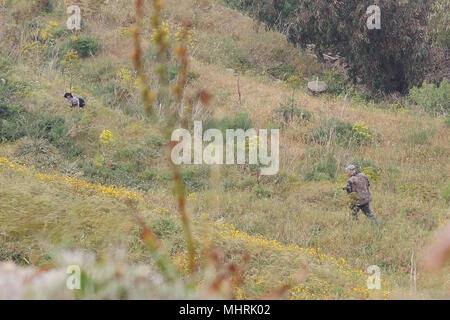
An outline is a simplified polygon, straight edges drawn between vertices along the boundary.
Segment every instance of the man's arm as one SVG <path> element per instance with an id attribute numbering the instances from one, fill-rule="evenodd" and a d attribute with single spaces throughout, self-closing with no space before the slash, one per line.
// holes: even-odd
<path id="1" fill-rule="evenodd" d="M 350 180 L 349 179 L 346 186 L 341 189 L 345 190 L 347 193 L 351 193 L 352 191 L 352 185 Z"/>
<path id="2" fill-rule="evenodd" d="M 369 189 L 370 186 L 370 182 L 367 176 L 365 176 L 365 177 L 367 181 L 367 185 Z"/>

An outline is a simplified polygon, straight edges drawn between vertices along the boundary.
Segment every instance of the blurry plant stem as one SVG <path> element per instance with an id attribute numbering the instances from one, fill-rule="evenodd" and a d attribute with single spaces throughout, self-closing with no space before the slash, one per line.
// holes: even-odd
<path id="1" fill-rule="evenodd" d="M 177 107 L 171 108 L 171 103 L 168 79 L 167 78 L 167 66 L 168 44 L 163 41 L 160 36 L 155 42 L 157 52 L 157 62 L 156 72 L 159 77 L 159 85 L 158 96 L 151 92 L 147 84 L 147 77 L 144 70 L 140 37 L 143 15 L 143 0 L 136 0 L 136 26 L 134 30 L 134 39 L 135 51 L 133 55 L 133 60 L 137 74 L 140 80 L 141 93 L 146 112 L 149 118 L 155 122 L 158 128 L 163 134 L 170 142 L 171 135 L 177 121 Z M 185 201 L 185 187 L 180 168 L 171 161 L 171 151 L 173 147 L 173 142 L 168 143 L 168 161 L 172 171 L 173 179 L 175 183 L 175 195 L 177 199 L 179 213 L 180 213 L 187 243 L 189 268 L 191 274 L 195 269 L 195 251 L 189 217 L 187 216 Z M 186 22 L 184 30 L 181 35 L 180 42 L 175 51 L 181 62 L 181 67 L 178 76 L 177 84 L 172 88 L 175 95 L 177 104 L 181 104 L 187 77 L 187 62 L 186 41 L 188 34 L 189 23 Z M 151 22 L 153 30 L 158 30 L 161 26 L 161 12 L 163 5 L 162 1 L 158 0 L 153 0 L 153 12 L 151 18 Z M 153 106 L 156 96 L 159 102 L 169 103 L 166 108 L 167 123 L 165 125 L 154 117 Z M 158 248 L 153 248 L 155 253 Z"/>

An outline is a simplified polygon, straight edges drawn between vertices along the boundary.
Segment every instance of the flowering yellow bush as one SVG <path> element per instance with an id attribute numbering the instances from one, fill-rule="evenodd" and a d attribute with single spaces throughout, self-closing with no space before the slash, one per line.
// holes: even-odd
<path id="1" fill-rule="evenodd" d="M 39 56 L 43 53 L 45 49 L 45 45 L 38 41 L 34 41 L 23 46 L 22 50 L 22 54 L 27 58 L 31 59 Z"/>
<path id="2" fill-rule="evenodd" d="M 104 130 L 103 130 L 100 136 L 100 141 L 103 145 L 108 146 L 112 144 L 115 140 L 113 135 L 111 131 L 106 129 Z"/>
<path id="3" fill-rule="evenodd" d="M 49 35 L 50 31 L 51 31 L 58 26 L 58 23 L 54 21 L 50 21 L 46 28 L 44 28 L 41 32 L 41 37 L 45 42 L 48 38 L 49 40 Z M 52 40 L 51 36 L 50 39 L 51 40 Z"/>
<path id="4" fill-rule="evenodd" d="M 357 122 L 353 124 L 352 129 L 354 135 L 357 141 L 361 143 L 367 142 L 371 140 L 372 136 L 369 129 L 368 125 L 365 124 L 365 122 Z"/>
<path id="5" fill-rule="evenodd" d="M 366 175 L 371 183 L 376 183 L 380 177 L 381 175 L 380 170 L 376 170 L 372 167 L 365 167 L 360 171 Z"/>
<path id="6" fill-rule="evenodd" d="M 132 74 L 130 70 L 126 68 L 123 67 L 117 72 L 116 77 L 116 81 L 120 83 L 123 87 L 124 86 L 128 87 L 133 80 L 132 79 Z"/>

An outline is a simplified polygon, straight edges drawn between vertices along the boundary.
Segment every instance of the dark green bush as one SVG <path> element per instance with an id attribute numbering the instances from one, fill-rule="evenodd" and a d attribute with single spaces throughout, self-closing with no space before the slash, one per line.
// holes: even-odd
<path id="1" fill-rule="evenodd" d="M 272 196 L 272 192 L 266 189 L 262 186 L 258 184 L 258 185 L 255 186 L 252 191 L 256 198 L 258 199 L 269 198 Z"/>
<path id="2" fill-rule="evenodd" d="M 137 187 L 144 190 L 147 190 L 151 188 L 150 181 L 138 178 L 136 167 L 131 163 L 115 163 L 110 166 L 107 164 L 101 165 L 95 164 L 91 159 L 79 162 L 79 167 L 83 172 L 83 176 L 88 180 L 96 183 L 109 184 L 113 184 L 126 187 Z"/>
<path id="3" fill-rule="evenodd" d="M 206 121 L 203 126 L 203 130 L 205 131 L 211 128 L 215 128 L 221 130 L 225 137 L 226 129 L 240 129 L 247 130 L 253 127 L 251 120 L 246 112 L 240 112 L 232 117 L 226 117 L 220 120 L 213 118 Z"/>
<path id="4" fill-rule="evenodd" d="M 14 141 L 19 139 L 25 136 L 26 135 L 25 131 L 23 127 L 19 122 L 13 121 L 9 121 L 2 119 L 0 119 L 0 141 Z"/>
<path id="5" fill-rule="evenodd" d="M 162 239 L 169 237 L 176 233 L 180 233 L 182 232 L 182 228 L 177 219 L 173 217 L 163 217 L 151 224 L 152 229 L 157 236 Z"/>
<path id="6" fill-rule="evenodd" d="M 352 128 L 352 124 L 333 118 L 328 120 L 323 121 L 322 125 L 313 129 L 309 137 L 309 141 L 322 145 L 326 145 L 330 139 L 330 134 L 332 139 L 334 138 L 339 145 L 344 146 L 348 145 L 352 140 L 354 134 Z"/>
<path id="7" fill-rule="evenodd" d="M 296 76 L 296 72 L 295 67 L 286 63 L 280 63 L 282 64 L 273 65 L 268 68 L 266 72 L 276 78 L 281 80 L 286 81 L 292 76 Z"/>
<path id="8" fill-rule="evenodd" d="M 209 167 L 205 166 L 201 166 L 201 167 L 193 169 L 191 168 L 183 169 L 182 172 L 182 176 L 188 192 L 194 192 L 202 190 L 206 187 L 207 182 L 205 181 L 208 179 L 209 173 Z"/>
<path id="9" fill-rule="evenodd" d="M 26 135 L 25 128 L 22 122 L 22 117 L 26 116 L 26 112 L 23 107 L 11 104 L 4 104 L 0 103 L 0 141 L 14 141 L 21 138 Z"/>
<path id="10" fill-rule="evenodd" d="M 22 106 L 18 105 L 11 104 L 5 105 L 7 104 L 0 104 L 0 119 L 4 119 L 7 120 L 13 118 L 17 116 L 21 113 L 25 111 L 25 110 Z"/>
<path id="11" fill-rule="evenodd" d="M 0 140 L 5 141 L 14 141 L 26 136 L 35 139 L 45 139 L 61 151 L 67 156 L 72 157 L 79 155 L 82 151 L 77 147 L 73 145 L 71 139 L 67 135 L 68 129 L 63 118 L 45 114 L 39 114 L 27 112 L 23 107 L 16 105 L 0 105 Z"/>
<path id="12" fill-rule="evenodd" d="M 159 148 L 163 146 L 165 142 L 164 138 L 161 136 L 151 136 L 146 140 L 146 144 L 154 147 Z"/>
<path id="13" fill-rule="evenodd" d="M 286 103 L 280 103 L 280 107 L 274 110 L 275 114 L 278 116 L 280 123 L 288 124 L 294 121 L 307 121 L 311 119 L 312 115 L 310 112 L 300 109 L 298 102 L 294 99 L 290 97 Z"/>
<path id="14" fill-rule="evenodd" d="M 85 58 L 90 56 L 94 56 L 97 54 L 98 50 L 98 44 L 97 40 L 89 37 L 84 37 L 86 38 L 79 38 L 75 40 L 71 39 L 68 43 L 66 47 L 66 51 L 73 50 L 77 52 L 80 58 Z"/>
<path id="15" fill-rule="evenodd" d="M 70 34 L 70 32 L 65 25 L 61 25 L 63 26 L 58 26 L 49 30 L 48 34 L 48 38 L 54 40 L 59 39 Z"/>
<path id="16" fill-rule="evenodd" d="M 36 137 L 40 136 L 45 139 L 56 145 L 62 142 L 60 140 L 64 140 L 68 131 L 68 129 L 65 124 L 65 120 L 63 118 L 51 116 L 42 115 L 40 119 L 36 123 L 35 131 L 30 133 Z"/>
<path id="17" fill-rule="evenodd" d="M 334 179 L 336 174 L 337 166 L 337 162 L 335 158 L 332 154 L 327 154 L 322 158 L 318 164 L 316 164 L 312 170 L 305 173 L 304 176 L 304 181 L 317 181 L 321 180 Z"/>
<path id="18" fill-rule="evenodd" d="M 323 75 L 322 80 L 327 83 L 328 87 L 327 93 L 328 92 L 332 94 L 339 95 L 343 93 L 348 89 L 348 85 L 343 75 L 337 72 L 328 72 Z"/>
<path id="19" fill-rule="evenodd" d="M 11 103 L 15 103 L 18 97 L 26 95 L 28 90 L 30 86 L 27 82 L 21 81 L 11 81 L 4 75 L 0 75 L 0 105 L 10 104 Z"/>

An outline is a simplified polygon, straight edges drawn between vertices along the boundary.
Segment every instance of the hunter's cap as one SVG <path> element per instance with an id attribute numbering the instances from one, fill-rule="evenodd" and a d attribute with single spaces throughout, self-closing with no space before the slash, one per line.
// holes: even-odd
<path id="1" fill-rule="evenodd" d="M 348 166 L 344 169 L 347 170 L 355 170 L 356 168 L 356 166 L 352 164 Z"/>

